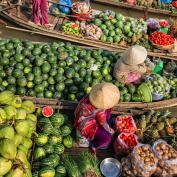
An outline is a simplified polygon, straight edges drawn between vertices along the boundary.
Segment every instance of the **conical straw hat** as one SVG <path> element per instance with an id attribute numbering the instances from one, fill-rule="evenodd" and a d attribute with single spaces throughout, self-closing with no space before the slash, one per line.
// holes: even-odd
<path id="1" fill-rule="evenodd" d="M 120 93 L 117 87 L 114 85 L 110 83 L 100 83 L 102 84 L 98 84 L 93 87 L 89 95 L 89 99 L 92 105 L 97 108 L 100 109 L 109 109 L 113 107 L 117 104 L 118 104 L 120 97 Z"/>
<path id="2" fill-rule="evenodd" d="M 147 57 L 147 50 L 143 47 L 138 45 L 134 45 L 136 46 L 133 46 L 129 48 L 126 50 L 125 51 L 122 55 L 121 59 L 125 64 L 130 65 L 137 65 L 143 63 Z"/>

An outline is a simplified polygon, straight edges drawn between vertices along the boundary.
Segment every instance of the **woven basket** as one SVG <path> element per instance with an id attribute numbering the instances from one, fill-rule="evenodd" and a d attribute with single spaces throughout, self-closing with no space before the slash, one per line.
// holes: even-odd
<path id="1" fill-rule="evenodd" d="M 158 45 L 154 43 L 151 41 L 152 45 L 157 48 L 161 50 L 171 50 L 174 46 L 174 44 L 164 46 L 162 45 Z"/>

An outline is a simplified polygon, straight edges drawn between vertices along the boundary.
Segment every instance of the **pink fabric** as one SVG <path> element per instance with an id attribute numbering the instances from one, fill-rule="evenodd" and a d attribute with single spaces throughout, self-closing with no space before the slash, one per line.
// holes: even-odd
<path id="1" fill-rule="evenodd" d="M 90 102 L 87 96 L 86 98 L 82 99 L 76 109 L 75 114 L 75 127 L 78 129 L 82 136 L 83 136 L 89 140 L 95 139 L 94 138 L 96 133 L 99 128 L 102 127 L 111 134 L 115 133 L 114 132 L 113 129 L 109 126 L 107 120 L 108 122 L 107 117 L 111 117 L 109 115 L 111 111 L 111 109 L 105 110 L 100 110 L 94 107 Z"/>
<path id="2" fill-rule="evenodd" d="M 48 24 L 48 13 L 47 0 L 33 0 L 33 15 L 34 23 L 37 24 L 41 24 L 43 25 Z M 41 21 L 40 18 L 40 12 L 41 14 Z"/>
<path id="3" fill-rule="evenodd" d="M 126 81 L 127 84 L 134 83 L 138 83 L 141 77 L 141 74 L 136 72 L 130 72 L 128 75 L 128 79 Z"/>

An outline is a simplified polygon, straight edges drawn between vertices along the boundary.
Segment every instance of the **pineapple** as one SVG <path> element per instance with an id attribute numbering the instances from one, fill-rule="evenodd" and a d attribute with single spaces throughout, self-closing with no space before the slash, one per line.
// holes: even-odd
<path id="1" fill-rule="evenodd" d="M 163 122 L 161 122 L 157 124 L 157 130 L 160 131 L 164 129 L 165 125 L 165 123 Z"/>

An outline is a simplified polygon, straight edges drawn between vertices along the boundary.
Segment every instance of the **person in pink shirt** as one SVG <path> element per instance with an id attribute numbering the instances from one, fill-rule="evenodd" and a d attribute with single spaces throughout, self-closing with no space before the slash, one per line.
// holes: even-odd
<path id="1" fill-rule="evenodd" d="M 106 147 L 109 145 L 112 139 L 114 132 L 114 130 L 110 127 L 112 121 L 111 114 L 112 108 L 117 104 L 118 104 L 120 96 L 120 92 L 116 86 L 110 83 L 102 83 L 94 86 L 91 91 L 89 95 L 82 99 L 78 105 L 75 111 L 75 121 L 74 125 L 81 135 L 87 139 L 90 143 L 91 148 L 94 152 L 98 149 Z"/>
<path id="2" fill-rule="evenodd" d="M 48 9 L 47 0 L 33 0 L 33 19 L 35 24 L 38 25 L 42 25 L 46 27 L 51 27 L 54 25 L 50 24 L 49 25 L 48 14 Z"/>

